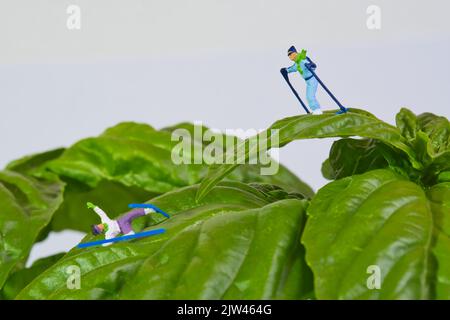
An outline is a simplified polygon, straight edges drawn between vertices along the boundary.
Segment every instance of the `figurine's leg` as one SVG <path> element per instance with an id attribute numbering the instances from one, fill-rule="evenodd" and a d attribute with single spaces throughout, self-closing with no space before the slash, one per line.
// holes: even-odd
<path id="1" fill-rule="evenodd" d="M 144 211 L 145 215 L 149 215 L 148 214 L 156 212 L 154 209 L 150 208 L 144 208 Z"/>
<path id="2" fill-rule="evenodd" d="M 322 112 L 320 108 L 320 105 L 316 97 L 316 94 L 318 86 L 318 82 L 314 77 L 306 81 L 306 95 L 309 106 L 313 113 L 314 114 L 322 114 Z"/>

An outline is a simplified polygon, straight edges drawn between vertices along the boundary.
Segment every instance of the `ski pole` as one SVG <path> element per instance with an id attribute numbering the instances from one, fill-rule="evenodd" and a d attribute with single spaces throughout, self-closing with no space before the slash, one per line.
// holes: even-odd
<path id="1" fill-rule="evenodd" d="M 347 112 L 347 108 L 344 107 L 337 99 L 332 93 L 325 85 L 313 70 L 309 66 L 305 65 L 307 69 L 308 69 L 321 85 L 324 89 L 330 96 L 335 102 L 343 113 Z M 307 59 L 310 61 L 311 61 L 309 58 Z"/>
<path id="2" fill-rule="evenodd" d="M 294 94 L 299 101 L 302 106 L 306 112 L 307 113 L 309 114 L 310 112 L 304 103 L 301 99 L 296 91 L 293 87 L 289 80 L 288 76 L 286 71 L 283 71 L 286 69 L 281 69 L 280 71 L 283 77 Z"/>

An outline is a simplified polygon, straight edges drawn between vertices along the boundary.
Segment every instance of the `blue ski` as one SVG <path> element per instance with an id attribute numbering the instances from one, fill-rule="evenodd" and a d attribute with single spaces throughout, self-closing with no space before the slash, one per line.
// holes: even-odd
<path id="1" fill-rule="evenodd" d="M 135 234 L 122 236 L 110 239 L 107 239 L 89 242 L 83 243 L 78 244 L 77 247 L 80 248 L 85 248 L 93 246 L 101 245 L 106 243 L 110 243 L 124 241 L 144 237 L 156 235 L 164 233 L 166 230 L 162 228 L 158 229 L 140 232 Z"/>

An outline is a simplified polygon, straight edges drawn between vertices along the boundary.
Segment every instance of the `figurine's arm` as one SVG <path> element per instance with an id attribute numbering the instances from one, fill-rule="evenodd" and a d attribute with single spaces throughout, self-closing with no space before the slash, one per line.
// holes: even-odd
<path id="1" fill-rule="evenodd" d="M 291 66 L 286 68 L 287 73 L 297 72 L 298 71 L 297 68 L 297 64 L 295 63 Z"/>
<path id="2" fill-rule="evenodd" d="M 100 207 L 96 206 L 93 210 L 98 214 L 101 219 L 102 223 L 105 223 L 110 224 L 112 221 Z"/>
<path id="3" fill-rule="evenodd" d="M 102 223 L 105 223 L 110 224 L 112 221 L 103 210 L 99 207 L 89 202 L 87 204 L 88 208 L 93 209 L 101 219 Z"/>

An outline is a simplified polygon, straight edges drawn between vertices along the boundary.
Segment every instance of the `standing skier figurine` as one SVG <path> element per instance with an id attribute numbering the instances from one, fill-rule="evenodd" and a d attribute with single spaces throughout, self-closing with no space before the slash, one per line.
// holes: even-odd
<path id="1" fill-rule="evenodd" d="M 310 112 L 292 85 L 289 80 L 288 73 L 296 72 L 296 71 L 300 72 L 306 83 L 306 95 L 309 106 L 312 110 L 313 114 L 319 115 L 323 113 L 320 107 L 320 105 L 316 98 L 316 92 L 319 83 L 322 87 L 339 107 L 339 111 L 335 114 L 345 114 L 350 110 L 344 107 L 318 76 L 315 71 L 316 65 L 310 58 L 306 56 L 306 50 L 303 49 L 300 54 L 299 54 L 294 46 L 291 46 L 288 50 L 288 57 L 295 63 L 290 67 L 281 69 L 280 72 L 295 96 L 298 100 L 308 115 Z"/>
<path id="2" fill-rule="evenodd" d="M 293 65 L 287 68 L 283 68 L 281 71 L 284 77 L 289 73 L 296 72 L 298 71 L 306 82 L 306 95 L 307 101 L 309 106 L 312 111 L 312 114 L 319 115 L 323 113 L 320 107 L 320 105 L 316 97 L 316 95 L 318 84 L 318 80 L 314 76 L 311 70 L 315 70 L 316 66 L 306 55 L 306 50 L 302 49 L 301 53 L 298 53 L 295 47 L 291 46 L 288 50 L 288 56 L 290 60 L 294 61 Z"/>
<path id="3" fill-rule="evenodd" d="M 150 207 L 143 207 L 146 205 L 142 205 L 142 207 L 137 207 L 116 220 L 110 219 L 104 211 L 100 208 L 92 203 L 88 202 L 87 207 L 94 210 L 98 214 L 101 219 L 102 223 L 96 225 L 92 225 L 92 232 L 94 235 L 105 234 L 105 239 L 111 239 L 116 237 L 120 234 L 126 235 L 126 236 L 134 234 L 131 224 L 133 220 L 137 218 L 148 214 L 154 212 L 158 211 Z M 103 243 L 104 246 L 112 244 L 111 243 Z"/>

